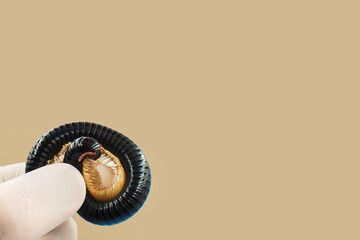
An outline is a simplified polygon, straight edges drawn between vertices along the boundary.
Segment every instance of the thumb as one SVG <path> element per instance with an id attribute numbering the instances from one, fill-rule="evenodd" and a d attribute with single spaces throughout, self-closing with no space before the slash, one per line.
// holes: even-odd
<path id="1" fill-rule="evenodd" d="M 40 238 L 41 236 L 50 231 L 65 221 L 77 211 L 81 206 L 85 198 L 86 190 L 85 183 L 79 171 L 69 164 L 59 163 L 40 168 L 21 176 L 0 184 L 0 239 L 23 239 L 23 240 Z"/>

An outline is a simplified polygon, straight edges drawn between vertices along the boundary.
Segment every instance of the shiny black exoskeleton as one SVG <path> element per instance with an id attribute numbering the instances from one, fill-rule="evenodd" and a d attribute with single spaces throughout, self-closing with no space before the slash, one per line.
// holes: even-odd
<path id="1" fill-rule="evenodd" d="M 61 150 L 64 145 L 70 142 L 74 142 L 73 146 L 69 146 L 69 153 L 65 153 L 67 161 L 74 164 L 78 168 L 74 161 L 81 152 L 90 150 L 91 153 L 98 153 L 98 147 L 91 144 L 95 141 L 89 139 L 94 139 L 105 149 L 109 151 L 119 159 L 125 171 L 126 177 L 124 186 L 120 193 L 115 198 L 105 202 L 101 202 L 93 198 L 88 191 L 85 200 L 78 213 L 81 217 L 90 222 L 99 225 L 113 225 L 124 221 L 133 216 L 143 205 L 150 191 L 151 179 L 150 167 L 144 155 L 138 146 L 128 138 L 122 134 L 105 126 L 99 124 L 87 122 L 74 122 L 59 126 L 49 131 L 39 138 L 31 150 L 27 159 L 25 172 L 29 172 L 36 169 L 47 165 L 49 160 L 53 159 L 56 154 Z M 98 155 L 94 154 L 94 158 Z"/>

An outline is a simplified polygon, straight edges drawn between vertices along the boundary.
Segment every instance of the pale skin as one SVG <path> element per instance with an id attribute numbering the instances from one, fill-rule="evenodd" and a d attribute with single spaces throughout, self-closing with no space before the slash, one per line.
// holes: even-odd
<path id="1" fill-rule="evenodd" d="M 0 239 L 15 240 L 73 240 L 77 239 L 77 226 L 75 222 L 71 217 L 81 206 L 84 201 L 86 193 L 86 188 L 84 180 L 80 172 L 70 165 L 65 163 L 54 164 L 40 168 L 25 174 L 25 162 L 16 164 L 0 167 Z"/>

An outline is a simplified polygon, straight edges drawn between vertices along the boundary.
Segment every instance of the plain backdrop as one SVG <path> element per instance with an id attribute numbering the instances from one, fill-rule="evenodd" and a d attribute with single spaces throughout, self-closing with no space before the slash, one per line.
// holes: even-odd
<path id="1" fill-rule="evenodd" d="M 227 1 L 198 0 L 168 1 L 0 1 L 0 137 L 1 165 L 25 161 L 28 153 L 37 138 L 54 127 L 71 121 L 88 121 L 100 123 L 125 134 L 143 150 L 151 166 L 153 180 L 150 195 L 144 206 L 134 217 L 123 223 L 109 227 L 95 226 L 75 216 L 79 229 L 79 240 L 112 239 L 240 239 L 249 240 L 328 239 L 359 239 L 360 212 L 359 91 L 360 36 L 359 31 L 359 1 Z"/>

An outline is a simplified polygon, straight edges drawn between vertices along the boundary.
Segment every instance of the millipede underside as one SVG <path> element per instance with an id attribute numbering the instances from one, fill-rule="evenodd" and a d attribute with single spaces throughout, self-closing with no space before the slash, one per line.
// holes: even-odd
<path id="1" fill-rule="evenodd" d="M 109 151 L 101 147 L 101 155 L 98 159 L 94 160 L 87 158 L 83 159 L 82 175 L 83 175 L 86 185 L 88 191 L 96 200 L 101 201 L 107 201 L 112 199 L 118 195 L 123 188 L 125 184 L 125 171 L 121 164 L 120 160 L 114 155 Z M 47 165 L 64 162 L 64 156 L 71 143 L 71 141 L 62 146 L 60 152 L 54 155 L 53 159 L 47 160 Z"/>

